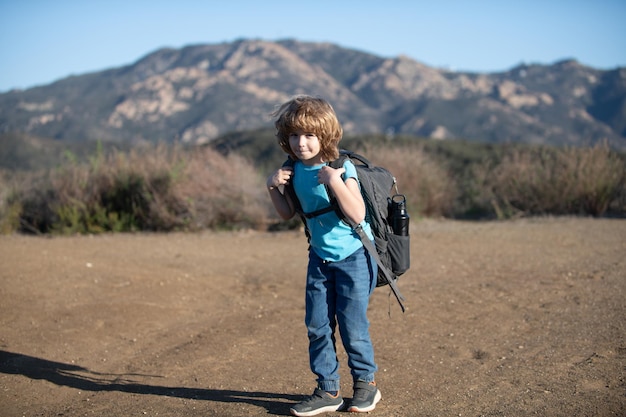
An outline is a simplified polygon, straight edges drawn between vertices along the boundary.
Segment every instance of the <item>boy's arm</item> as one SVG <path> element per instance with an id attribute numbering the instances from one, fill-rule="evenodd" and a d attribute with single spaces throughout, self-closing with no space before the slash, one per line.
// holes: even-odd
<path id="1" fill-rule="evenodd" d="M 345 171 L 345 168 L 334 169 L 327 166 L 320 169 L 320 182 L 325 183 L 330 187 L 335 196 L 343 214 L 356 224 L 360 223 L 364 220 L 366 211 L 365 206 L 359 187 L 357 180 L 354 178 L 348 178 L 344 183 L 342 175 Z"/>
<path id="2" fill-rule="evenodd" d="M 292 169 L 283 167 L 267 178 L 267 187 L 272 202 L 279 216 L 285 220 L 287 220 L 293 217 L 295 213 L 295 208 L 293 203 L 287 194 L 280 191 L 279 186 L 285 186 L 291 177 L 292 173 Z"/>

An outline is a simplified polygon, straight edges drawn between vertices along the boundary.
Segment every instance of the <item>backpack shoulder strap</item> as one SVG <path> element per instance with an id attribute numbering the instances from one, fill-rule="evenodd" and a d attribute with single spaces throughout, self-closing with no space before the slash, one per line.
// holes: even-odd
<path id="1" fill-rule="evenodd" d="M 307 241 L 310 241 L 311 236 L 307 225 L 305 213 L 303 212 L 301 204 L 295 192 L 293 185 L 293 175 L 292 178 L 284 187 L 284 192 L 289 198 L 293 203 L 296 214 L 298 214 L 301 219 L 302 223 L 304 227 L 305 235 L 307 237 Z M 291 157 L 287 157 L 289 158 L 283 163 L 282 167 L 290 167 L 294 168 L 295 162 Z"/>
<path id="2" fill-rule="evenodd" d="M 326 184 L 325 187 L 331 204 L 328 206 L 309 213 L 305 213 L 299 200 L 295 192 L 293 185 L 294 176 L 292 176 L 292 180 L 286 184 L 284 190 L 286 195 L 288 195 L 294 205 L 294 209 L 301 219 L 305 229 L 305 234 L 310 241 L 310 232 L 308 229 L 306 219 L 310 219 L 334 210 L 339 218 L 344 220 L 348 219 L 343 214 L 336 199 L 328 186 Z M 338 159 L 330 162 L 329 166 L 335 168 L 343 166 L 343 164 L 347 156 L 341 155 Z M 294 168 L 295 162 L 290 156 L 283 164 L 282 167 L 290 167 Z"/>
<path id="3" fill-rule="evenodd" d="M 330 200 L 330 205 L 312 212 L 306 213 L 302 208 L 302 206 L 295 192 L 293 185 L 293 180 L 294 176 L 292 176 L 292 180 L 287 184 L 285 186 L 285 192 L 293 202 L 296 213 L 299 214 L 306 227 L 306 223 L 305 219 L 309 219 L 333 211 L 337 211 L 338 215 L 340 212 L 339 207 L 328 186 L 325 186 Z M 295 163 L 290 157 L 283 165 L 284 166 L 294 167 Z"/>
<path id="4" fill-rule="evenodd" d="M 405 312 L 404 298 L 401 293 L 397 285 L 397 280 L 395 276 L 382 262 L 374 244 L 369 239 L 360 225 L 359 225 L 354 229 L 359 236 L 364 247 L 370 254 L 377 264 L 379 269 L 382 273 L 397 301 L 403 313 Z"/>
<path id="5" fill-rule="evenodd" d="M 338 158 L 330 162 L 329 161 L 329 166 L 336 169 L 342 167 L 344 163 L 350 156 L 348 152 L 341 150 Z"/>
<path id="6" fill-rule="evenodd" d="M 285 194 L 288 195 L 294 205 L 297 213 L 300 214 L 302 213 L 302 208 L 300 203 L 296 195 L 295 190 L 293 186 L 293 179 L 287 183 L 284 188 Z M 295 161 L 289 156 L 286 161 L 283 163 L 282 167 L 290 167 L 295 170 Z"/>
<path id="7" fill-rule="evenodd" d="M 328 195 L 330 200 L 331 206 L 336 213 L 338 217 L 349 225 L 354 229 L 357 225 L 350 221 L 348 217 L 342 212 L 336 199 L 334 195 L 328 186 L 325 186 Z M 346 160 L 350 158 L 351 152 L 343 150 L 341 150 L 338 158 L 330 162 L 329 161 L 329 166 L 335 169 L 342 168 Z"/>

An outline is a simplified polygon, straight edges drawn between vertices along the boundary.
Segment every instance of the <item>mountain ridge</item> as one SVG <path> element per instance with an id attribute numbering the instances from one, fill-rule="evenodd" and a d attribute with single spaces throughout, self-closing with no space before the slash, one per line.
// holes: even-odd
<path id="1" fill-rule="evenodd" d="M 63 140 L 99 140 L 119 142 L 168 141 L 203 144 L 229 132 L 271 127 L 270 113 L 278 104 L 297 94 L 321 95 L 333 104 L 347 134 L 378 133 L 412 135 L 437 139 L 462 139 L 492 143 L 515 142 L 583 146 L 605 141 L 614 148 L 626 149 L 626 68 L 603 70 L 587 67 L 570 58 L 550 65 L 522 64 L 503 72 L 491 73 L 456 72 L 430 67 L 406 56 L 386 58 L 329 43 L 302 42 L 291 39 L 272 41 L 242 39 L 231 42 L 191 45 L 180 48 L 161 48 L 146 55 L 129 65 L 65 78 L 49 84 L 0 94 L 0 133 L 18 132 Z"/>

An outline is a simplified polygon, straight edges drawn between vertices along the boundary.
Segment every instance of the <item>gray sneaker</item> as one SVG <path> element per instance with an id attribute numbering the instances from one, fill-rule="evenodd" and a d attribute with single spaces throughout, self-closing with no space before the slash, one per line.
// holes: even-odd
<path id="1" fill-rule="evenodd" d="M 322 413 L 336 411 L 343 406 L 343 399 L 339 393 L 335 398 L 327 392 L 320 389 L 316 388 L 313 394 L 303 401 L 291 407 L 290 411 L 293 416 L 304 417 L 313 416 Z"/>
<path id="2" fill-rule="evenodd" d="M 349 412 L 369 412 L 375 409 L 376 405 L 382 398 L 381 392 L 378 390 L 374 382 L 370 383 L 362 381 L 357 381 L 354 386 L 354 393 L 353 398 L 348 409 Z"/>

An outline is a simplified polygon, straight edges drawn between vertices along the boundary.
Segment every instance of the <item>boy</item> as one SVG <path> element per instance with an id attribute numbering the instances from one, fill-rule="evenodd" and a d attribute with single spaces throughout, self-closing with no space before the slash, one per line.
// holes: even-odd
<path id="1" fill-rule="evenodd" d="M 306 219 L 310 237 L 309 263 L 307 268 L 305 321 L 309 340 L 309 355 L 311 371 L 317 376 L 317 387 L 312 395 L 289 409 L 294 416 L 311 416 L 340 409 L 344 404 L 340 391 L 339 366 L 335 344 L 335 329 L 338 325 L 342 342 L 348 355 L 348 362 L 353 380 L 354 396 L 346 410 L 353 412 L 368 412 L 374 409 L 381 396 L 374 379 L 376 370 L 367 314 L 369 298 L 376 285 L 377 266 L 363 246 L 357 234 L 332 211 Z M 365 205 L 360 192 L 356 169 L 351 161 L 346 160 L 342 168 L 334 169 L 327 164 L 339 157 L 338 144 L 342 137 L 343 130 L 331 105 L 323 99 L 299 95 L 285 103 L 274 114 L 279 145 L 295 162 L 292 167 L 281 167 L 267 178 L 267 186 L 274 207 L 283 219 L 291 219 L 295 213 L 295 206 L 288 194 L 281 192 L 279 188 L 291 182 L 303 211 L 309 213 L 328 207 L 330 202 L 326 187 L 332 191 L 343 213 L 357 224 L 361 224 L 369 238 L 374 239 L 370 227 L 365 220 Z"/>

